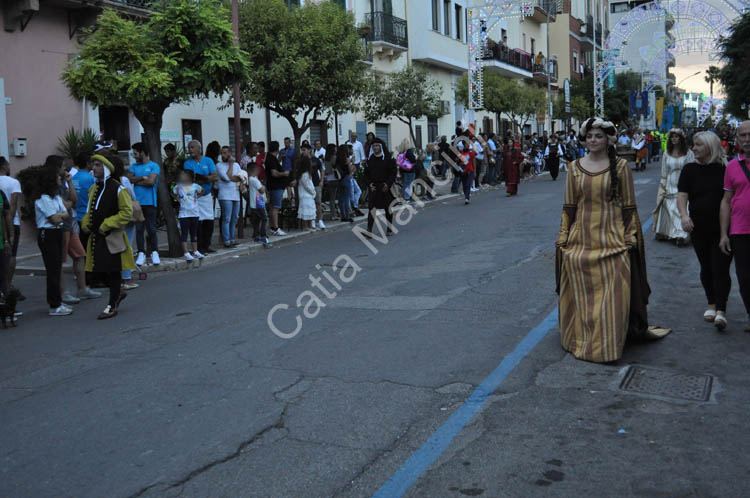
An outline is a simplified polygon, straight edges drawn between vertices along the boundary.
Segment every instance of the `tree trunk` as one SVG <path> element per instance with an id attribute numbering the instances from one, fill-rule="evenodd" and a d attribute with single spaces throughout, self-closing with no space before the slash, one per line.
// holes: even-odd
<path id="1" fill-rule="evenodd" d="M 170 257 L 178 257 L 182 255 L 182 248 L 175 214 L 172 204 L 165 169 L 162 164 L 160 132 L 162 124 L 161 113 L 159 117 L 152 120 L 140 119 L 145 132 L 150 159 L 160 165 L 160 175 L 157 189 L 158 197 L 158 201 L 166 223 Z"/>
<path id="2" fill-rule="evenodd" d="M 413 130 L 413 126 L 412 119 L 411 116 L 408 121 L 409 130 L 412 143 L 412 147 L 416 148 L 417 144 L 415 135 Z"/>

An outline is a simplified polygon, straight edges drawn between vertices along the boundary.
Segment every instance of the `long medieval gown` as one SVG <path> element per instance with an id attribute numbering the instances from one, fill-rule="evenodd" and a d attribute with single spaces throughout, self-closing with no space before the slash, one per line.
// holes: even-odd
<path id="1" fill-rule="evenodd" d="M 610 362 L 621 358 L 626 336 L 647 337 L 648 327 L 646 307 L 650 291 L 646 278 L 645 255 L 640 221 L 636 209 L 634 185 L 630 168 L 625 160 L 618 161 L 617 170 L 619 182 L 618 197 L 609 201 L 611 176 L 608 168 L 598 174 L 585 170 L 578 160 L 573 162 L 567 175 L 561 226 L 557 242 L 557 279 L 559 298 L 559 318 L 562 347 L 580 359 L 596 362 Z"/>
<path id="2" fill-rule="evenodd" d="M 510 195 L 517 195 L 518 191 L 518 185 L 520 182 L 520 166 L 523 159 L 519 146 L 516 142 L 510 145 L 505 144 L 503 150 L 503 168 L 506 187 L 506 192 Z"/>
<path id="3" fill-rule="evenodd" d="M 665 152 L 662 156 L 661 177 L 657 198 L 657 204 L 653 213 L 654 217 L 653 230 L 658 238 L 688 240 L 689 234 L 682 229 L 681 218 L 677 204 L 678 182 L 682 170 L 685 165 L 694 161 L 692 150 L 685 155 L 678 157 L 674 157 Z"/>

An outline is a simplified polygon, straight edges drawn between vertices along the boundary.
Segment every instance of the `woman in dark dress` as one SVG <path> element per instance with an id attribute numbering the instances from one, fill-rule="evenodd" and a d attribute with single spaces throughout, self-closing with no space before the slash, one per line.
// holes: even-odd
<path id="1" fill-rule="evenodd" d="M 372 145 L 372 153 L 368 159 L 364 171 L 365 184 L 367 185 L 369 190 L 368 201 L 368 218 L 367 231 L 371 234 L 377 209 L 384 209 L 386 218 L 388 222 L 387 235 L 392 235 L 391 229 L 393 218 L 391 207 L 394 198 L 391 192 L 391 188 L 396 178 L 397 173 L 395 163 L 391 157 L 385 154 L 380 143 L 374 142 Z"/>
<path id="2" fill-rule="evenodd" d="M 727 327 L 726 306 L 731 286 L 730 267 L 733 256 L 724 254 L 719 248 L 720 234 L 720 206 L 723 195 L 724 175 L 726 167 L 719 137 L 714 132 L 704 131 L 695 134 L 693 138 L 695 162 L 686 164 L 679 177 L 677 202 L 683 230 L 691 234 L 692 243 L 701 267 L 700 278 L 709 304 L 703 316 L 705 321 L 713 322 L 719 331 Z"/>

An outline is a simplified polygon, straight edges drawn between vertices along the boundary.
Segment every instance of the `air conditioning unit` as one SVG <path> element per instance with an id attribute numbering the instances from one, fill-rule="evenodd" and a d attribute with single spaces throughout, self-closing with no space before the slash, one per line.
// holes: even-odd
<path id="1" fill-rule="evenodd" d="M 586 23 L 581 23 L 580 28 L 580 34 L 586 35 L 586 30 L 587 26 Z"/>
<path id="2" fill-rule="evenodd" d="M 441 100 L 441 111 L 445 114 L 449 114 L 450 112 L 450 101 L 446 100 Z"/>

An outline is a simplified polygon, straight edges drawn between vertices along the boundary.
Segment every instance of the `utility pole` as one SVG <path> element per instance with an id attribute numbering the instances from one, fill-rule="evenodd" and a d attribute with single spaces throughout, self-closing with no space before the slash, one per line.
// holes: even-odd
<path id="1" fill-rule="evenodd" d="M 592 29 L 593 37 L 592 42 L 593 48 L 592 53 L 593 61 L 593 80 L 594 96 L 595 108 L 596 104 L 597 91 L 596 93 L 597 83 L 596 78 L 600 73 L 597 68 L 598 64 L 597 62 L 596 39 L 596 27 L 595 16 L 592 15 L 592 22 L 593 24 Z M 596 3 L 594 3 L 595 13 L 597 8 L 597 0 L 592 0 Z M 602 106 L 602 114 L 603 112 L 603 104 Z M 602 88 L 602 94 L 604 93 Z"/>
<path id="2" fill-rule="evenodd" d="M 243 147 L 241 130 L 240 109 L 240 91 L 238 82 L 233 84 L 233 112 L 234 116 L 233 121 L 234 126 L 235 148 L 235 160 L 239 162 L 242 152 Z M 237 47 L 239 44 L 238 0 L 232 0 L 232 23 L 234 35 L 234 42 Z M 243 214 L 237 222 L 237 234 L 238 238 L 243 238 L 244 234 L 244 224 L 245 218 Z M 242 202 L 242 196 L 240 196 L 240 212 L 244 213 Z M 230 161 L 228 172 L 230 177 L 232 176 L 231 172 L 233 167 Z"/>
<path id="3" fill-rule="evenodd" d="M 551 69 L 552 67 L 550 49 L 550 10 L 554 4 L 555 6 L 554 0 L 547 0 L 546 11 L 547 11 L 546 34 L 546 48 L 547 56 L 546 60 L 547 84 L 548 112 L 550 123 L 550 129 L 548 135 L 551 135 L 554 128 L 553 121 L 553 108 L 551 88 Z"/>

